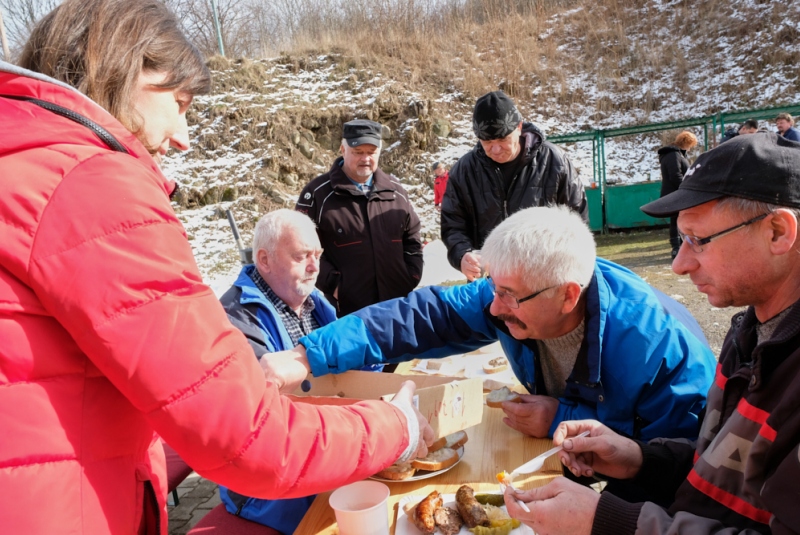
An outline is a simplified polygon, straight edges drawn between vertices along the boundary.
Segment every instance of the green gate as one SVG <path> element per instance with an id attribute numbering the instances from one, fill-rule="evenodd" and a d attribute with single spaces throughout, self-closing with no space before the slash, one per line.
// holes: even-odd
<path id="1" fill-rule="evenodd" d="M 716 145 L 717 130 L 724 132 L 725 122 L 740 122 L 747 119 L 761 120 L 774 118 L 779 112 L 785 112 L 795 115 L 800 115 L 800 105 L 794 105 L 721 113 L 709 116 L 676 121 L 649 124 L 613 129 L 588 131 L 548 137 L 548 141 L 556 143 L 592 142 L 593 170 L 592 186 L 585 188 L 589 209 L 590 229 L 604 232 L 608 229 L 623 229 L 667 224 L 669 220 L 652 218 L 639 211 L 639 207 L 659 197 L 660 189 L 660 182 L 647 182 L 621 186 L 610 186 L 606 185 L 605 146 L 606 138 L 654 132 L 696 126 L 703 126 L 703 145 L 705 150 Z M 711 138 L 709 138 L 709 124 L 711 128 Z"/>

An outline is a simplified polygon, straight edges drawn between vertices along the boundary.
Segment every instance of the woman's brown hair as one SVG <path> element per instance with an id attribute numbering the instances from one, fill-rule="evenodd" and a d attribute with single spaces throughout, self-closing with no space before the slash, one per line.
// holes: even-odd
<path id="1" fill-rule="evenodd" d="M 140 72 L 147 71 L 166 73 L 168 77 L 158 86 L 167 89 L 179 88 L 194 95 L 208 93 L 210 89 L 210 74 L 199 51 L 189 42 L 180 30 L 176 18 L 160 0 L 67 0 L 47 15 L 36 25 L 22 52 L 19 62 L 20 66 L 46 75 L 73 86 L 106 109 L 134 134 L 141 129 L 140 119 L 133 112 L 131 96 Z"/>

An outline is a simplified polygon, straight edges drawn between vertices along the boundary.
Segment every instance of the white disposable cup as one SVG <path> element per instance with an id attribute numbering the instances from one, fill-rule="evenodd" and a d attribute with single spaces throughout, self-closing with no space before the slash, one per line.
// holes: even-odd
<path id="1" fill-rule="evenodd" d="M 388 487 L 382 483 L 375 481 L 361 481 L 337 489 L 330 495 L 329 504 L 334 510 L 340 535 L 389 535 L 389 530 L 387 502 L 390 492 Z"/>

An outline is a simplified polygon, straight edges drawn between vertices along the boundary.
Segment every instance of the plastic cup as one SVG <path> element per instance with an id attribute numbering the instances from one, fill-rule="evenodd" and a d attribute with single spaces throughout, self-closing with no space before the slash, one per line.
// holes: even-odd
<path id="1" fill-rule="evenodd" d="M 375 481 L 361 481 L 337 489 L 330 495 L 329 504 L 334 510 L 340 535 L 389 535 L 389 530 L 387 502 L 390 492 L 388 487 L 382 483 Z"/>

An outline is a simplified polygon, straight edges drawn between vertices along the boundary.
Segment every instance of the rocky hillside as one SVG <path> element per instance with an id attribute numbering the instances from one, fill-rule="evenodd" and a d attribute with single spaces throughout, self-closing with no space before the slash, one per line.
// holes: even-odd
<path id="1" fill-rule="evenodd" d="M 501 31 L 489 40 L 476 28 L 433 58 L 419 59 L 420 51 L 401 48 L 387 56 L 344 49 L 293 53 L 262 60 L 211 58 L 215 84 L 212 95 L 198 98 L 189 117 L 194 143 L 189 152 L 165 160 L 165 172 L 182 185 L 176 208 L 186 226 L 201 269 L 209 279 L 235 270 L 238 258 L 223 211 L 232 208 L 247 241 L 254 222 L 262 213 L 279 206 L 293 206 L 297 193 L 308 180 L 327 170 L 337 155 L 342 123 L 355 118 L 368 118 L 385 124 L 381 167 L 401 178 L 417 204 L 426 241 L 438 237 L 438 220 L 432 206 L 429 165 L 436 160 L 452 163 L 475 143 L 470 124 L 471 108 L 477 95 L 501 87 L 513 94 L 524 116 L 550 134 L 688 118 L 729 110 L 800 103 L 800 88 L 796 66 L 800 53 L 800 3 L 762 0 L 696 1 L 639 0 L 627 3 L 607 0 L 600 2 L 575 2 L 572 8 L 532 22 L 513 18 L 507 26 L 518 49 L 509 49 L 511 39 Z M 661 135 L 609 139 L 606 149 L 610 182 L 645 181 L 658 175 L 655 149 L 664 142 Z M 591 153 L 586 143 L 565 147 L 586 183 L 591 180 Z M 517 60 L 518 69 L 510 71 L 504 64 Z"/>

